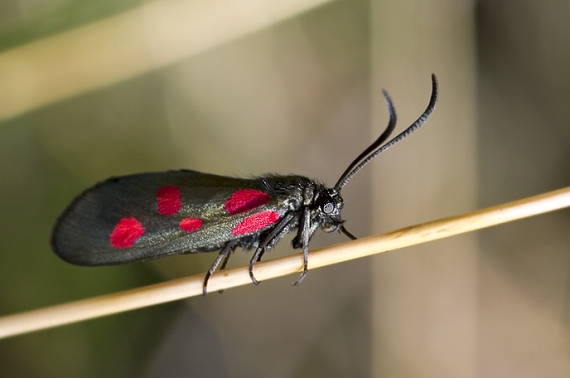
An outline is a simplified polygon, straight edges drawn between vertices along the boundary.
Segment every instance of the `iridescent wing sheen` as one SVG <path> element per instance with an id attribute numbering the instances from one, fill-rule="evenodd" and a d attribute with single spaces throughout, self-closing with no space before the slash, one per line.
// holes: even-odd
<path id="1" fill-rule="evenodd" d="M 57 221 L 52 237 L 52 248 L 63 260 L 80 265 L 110 265 L 132 263 L 179 253 L 196 252 L 218 249 L 231 240 L 247 238 L 273 226 L 282 218 L 288 209 L 286 193 L 273 190 L 261 179 L 240 179 L 201 173 L 187 170 L 139 174 L 110 179 L 94 186 L 78 196 Z"/>

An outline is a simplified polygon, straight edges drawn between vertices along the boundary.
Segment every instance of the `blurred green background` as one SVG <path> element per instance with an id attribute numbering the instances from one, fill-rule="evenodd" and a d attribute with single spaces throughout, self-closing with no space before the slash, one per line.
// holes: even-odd
<path id="1" fill-rule="evenodd" d="M 411 149 L 474 151 L 466 175 L 445 181 L 425 167 L 420 185 L 411 180 L 406 189 L 439 211 L 423 210 L 397 227 L 505 202 L 566 186 L 570 183 L 570 4 L 563 1 L 504 1 L 420 2 L 331 1 L 314 8 L 310 4 L 270 24 L 193 50 L 175 37 L 185 34 L 183 27 L 171 36 L 160 36 L 150 24 L 161 17 L 159 5 L 203 2 L 163 2 L 59 0 L 55 1 L 7 0 L 0 5 L 0 316 L 205 272 L 216 254 L 178 256 L 131 266 L 88 268 L 69 265 L 50 252 L 49 237 L 54 220 L 70 201 L 84 189 L 111 176 L 140 172 L 185 168 L 225 175 L 248 176 L 270 172 L 304 174 L 332 185 L 350 161 L 372 140 L 386 120 L 376 124 L 373 110 L 379 105 L 375 81 L 392 92 L 403 125 L 419 115 L 429 96 L 429 72 L 438 73 L 443 97 L 437 111 L 446 114 L 456 101 L 465 104 L 468 121 L 449 126 L 471 132 L 467 145 L 452 132 L 430 140 L 428 128 L 397 148 L 406 161 L 386 156 L 379 179 L 373 169 L 363 171 L 344 190 L 346 227 L 360 237 L 396 227 L 374 220 L 373 182 L 395 182 L 402 176 L 414 176 L 401 165 L 431 164 L 431 157 L 408 158 Z M 243 377 L 345 377 L 570 376 L 570 250 L 568 210 L 479 232 L 468 267 L 473 277 L 465 294 L 447 292 L 458 283 L 435 272 L 447 260 L 428 260 L 446 245 L 434 243 L 421 250 L 428 262 L 395 277 L 380 274 L 373 264 L 398 264 L 398 259 L 413 259 L 416 253 L 402 251 L 313 271 L 299 288 L 291 288 L 292 276 L 216 294 L 0 340 L 0 377 Z M 460 74 L 451 74 L 430 59 L 414 60 L 397 52 L 405 34 L 412 40 L 411 49 L 435 54 Z M 192 14 L 189 24 L 202 20 L 214 30 L 223 30 L 229 22 L 205 6 Z M 446 319 L 432 299 L 452 297 L 446 306 L 467 302 L 468 321 L 461 313 Z M 382 37 L 394 44 L 394 50 L 376 51 L 375 30 L 394 19 L 394 29 Z M 421 286 L 422 276 L 439 283 L 429 286 L 430 296 L 417 298 L 399 287 Z M 441 40 L 426 44 L 421 30 L 430 27 L 457 39 L 453 43 Z M 130 34 L 149 50 L 139 55 L 115 42 Z M 472 182 L 473 201 L 450 206 L 464 182 Z M 316 232 L 312 248 L 346 240 L 342 236 Z M 414 321 L 407 318 L 411 310 L 393 299 L 397 297 L 410 303 L 426 301 Z M 395 209 L 380 208 L 384 217 L 401 219 L 405 202 L 394 200 Z M 266 258 L 291 253 L 288 237 Z M 389 67 L 416 66 L 422 75 L 412 77 Z M 458 344 L 468 345 L 463 359 L 447 358 Z M 271 13 L 267 8 L 254 8 L 246 22 Z M 229 265 L 246 264 L 250 256 L 237 252 Z M 396 17 L 407 12 L 425 17 L 400 23 Z M 464 31 L 466 55 L 454 47 Z M 120 29 L 134 18 L 148 23 Z M 387 67 L 378 78 L 375 69 L 384 59 Z M 467 77 L 465 90 L 452 78 Z M 396 344 L 388 334 L 390 329 L 402 337 Z M 452 248 L 445 252 L 460 256 L 465 250 Z M 197 41 L 209 41 L 212 35 L 197 35 Z M 85 33 L 73 43 L 74 32 Z M 406 319 L 397 325 L 392 318 Z"/>

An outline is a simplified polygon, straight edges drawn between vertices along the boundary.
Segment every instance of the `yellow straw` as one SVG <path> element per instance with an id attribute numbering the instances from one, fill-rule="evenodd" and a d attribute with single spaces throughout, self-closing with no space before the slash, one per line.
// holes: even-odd
<path id="1" fill-rule="evenodd" d="M 508 222 L 564 208 L 570 206 L 570 187 L 465 214 L 425 223 L 390 232 L 311 251 L 309 255 L 309 269 L 313 269 L 371 255 L 443 238 Z M 194 296 L 202 295 L 203 274 L 116 293 L 7 316 L 0 318 L 0 338 L 7 337 L 149 306 Z M 261 281 L 302 271 L 303 262 L 302 254 L 297 254 L 256 264 L 255 275 Z M 246 265 L 238 268 L 228 269 L 214 274 L 209 281 L 208 290 L 213 292 L 251 283 Z"/>

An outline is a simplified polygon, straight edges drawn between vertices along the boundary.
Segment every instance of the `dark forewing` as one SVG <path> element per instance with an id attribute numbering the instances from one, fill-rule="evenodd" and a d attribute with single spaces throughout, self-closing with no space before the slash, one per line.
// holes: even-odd
<path id="1" fill-rule="evenodd" d="M 139 174 L 112 179 L 98 184 L 82 193 L 66 210 L 56 223 L 52 237 L 52 246 L 55 252 L 66 261 L 81 265 L 110 265 L 137 262 L 172 254 L 217 249 L 229 241 L 255 234 L 272 226 L 284 215 L 287 209 L 285 194 L 278 194 L 267 187 L 261 179 L 239 179 L 184 170 L 156 173 Z"/>

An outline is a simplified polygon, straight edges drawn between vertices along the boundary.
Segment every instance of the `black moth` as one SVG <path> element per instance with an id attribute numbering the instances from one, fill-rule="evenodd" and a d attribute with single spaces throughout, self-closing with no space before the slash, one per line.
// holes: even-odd
<path id="1" fill-rule="evenodd" d="M 382 134 L 350 164 L 332 188 L 302 176 L 270 174 L 251 179 L 232 178 L 186 170 L 138 174 L 110 179 L 98 184 L 79 195 L 63 213 L 55 224 L 51 242 L 53 250 L 64 260 L 73 264 L 91 266 L 126 264 L 177 254 L 221 250 L 205 276 L 203 288 L 205 295 L 209 278 L 217 269 L 224 269 L 231 254 L 237 247 L 255 250 L 249 265 L 249 273 L 253 283 L 258 284 L 253 272 L 254 264 L 281 239 L 288 233 L 297 229 L 297 233 L 291 243 L 293 248 L 303 248 L 304 265 L 302 274 L 294 284 L 298 285 L 308 273 L 308 242 L 318 227 L 327 232 L 342 232 L 352 239 L 356 238 L 345 229 L 341 215 L 343 200 L 339 193 L 352 177 L 376 156 L 409 135 L 424 124 L 435 108 L 438 97 L 437 78 L 432 74 L 432 94 L 426 110 L 412 125 L 390 141 L 384 144 L 396 126 L 396 114 L 390 95 L 383 90 L 390 116 L 389 124 Z"/>

